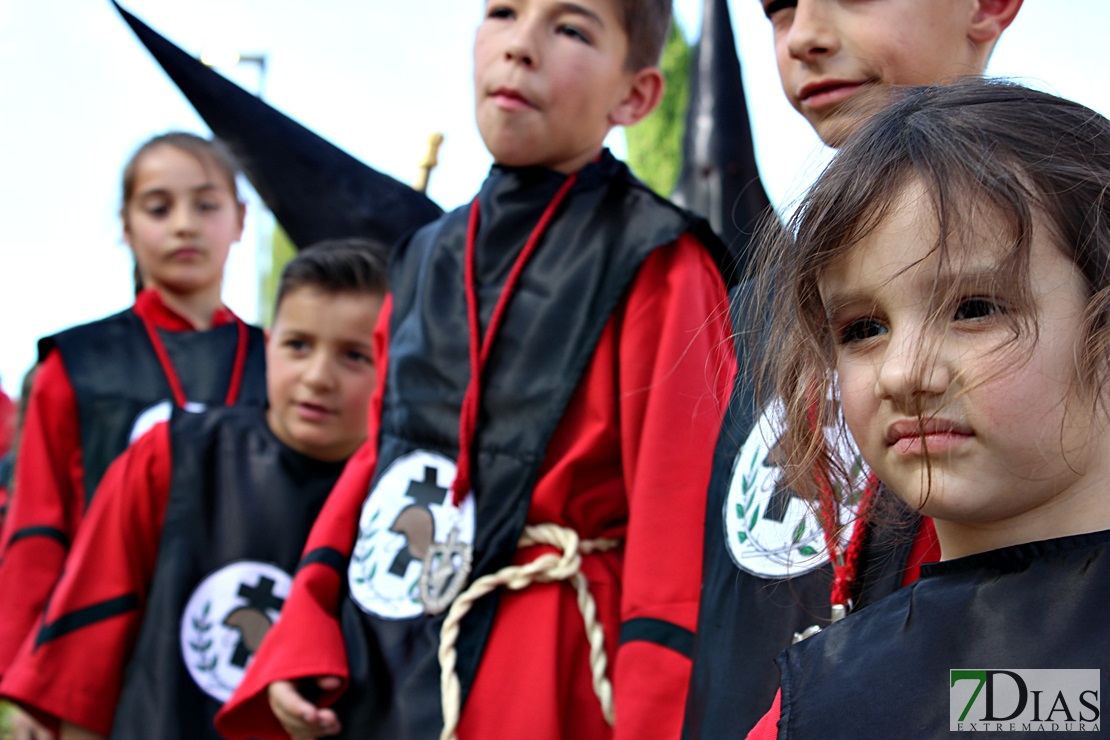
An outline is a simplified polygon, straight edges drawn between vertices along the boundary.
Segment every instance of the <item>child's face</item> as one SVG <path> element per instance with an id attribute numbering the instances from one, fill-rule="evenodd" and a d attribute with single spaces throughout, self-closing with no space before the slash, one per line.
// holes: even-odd
<path id="1" fill-rule="evenodd" d="M 474 74 L 476 117 L 479 130 L 496 163 L 512 166 L 541 165 L 567 174 L 581 168 L 598 154 L 611 126 L 624 123 L 621 108 L 636 75 L 624 68 L 629 46 L 614 0 L 577 0 L 573 3 L 556 0 L 487 0 L 484 18 L 477 31 L 474 46 Z"/>
<path id="2" fill-rule="evenodd" d="M 865 458 L 877 475 L 911 505 L 935 518 L 945 558 L 1080 531 L 1107 496 L 1098 481 L 1108 459 L 1105 428 L 1093 413 L 1090 395 L 1079 391 L 1076 366 L 1083 347 L 1083 314 L 1087 298 L 1084 279 L 1075 264 L 1058 250 L 1038 220 L 1029 265 L 1032 308 L 1028 310 L 991 280 L 998 272 L 1003 250 L 999 220 L 980 211 L 973 240 L 950 246 L 950 262 L 937 277 L 938 257 L 931 253 L 939 230 L 929 202 L 917 185 L 908 188 L 887 220 L 824 273 L 819 285 L 837 352 L 836 369 L 844 417 Z M 954 299 L 932 307 L 938 279 L 941 286 L 955 288 Z M 1011 319 L 1029 316 L 1029 329 L 1015 342 Z M 933 307 L 940 319 L 929 323 Z"/>
<path id="3" fill-rule="evenodd" d="M 320 460 L 337 461 L 347 458 L 366 438 L 368 403 L 377 378 L 372 353 L 372 336 L 382 304 L 382 298 L 364 293 L 327 293 L 310 285 L 287 292 L 279 308 L 267 342 L 267 387 L 270 404 L 267 417 L 270 428 L 281 441 L 298 452 Z"/>
<path id="4" fill-rule="evenodd" d="M 943 83 L 956 77 L 982 73 L 986 60 L 983 50 L 968 38 L 977 0 L 761 0 L 773 27 L 777 63 L 784 92 L 793 107 L 808 120 L 825 143 L 836 147 L 859 117 L 847 104 L 858 100 L 860 92 L 874 85 Z"/>
<path id="5" fill-rule="evenodd" d="M 218 168 L 205 163 L 192 154 L 172 146 L 165 145 L 156 147 L 143 154 L 136 167 L 133 196 L 125 205 L 124 234 L 146 283 L 179 295 L 186 295 L 219 289 L 230 246 L 241 237 L 244 212 Z"/>

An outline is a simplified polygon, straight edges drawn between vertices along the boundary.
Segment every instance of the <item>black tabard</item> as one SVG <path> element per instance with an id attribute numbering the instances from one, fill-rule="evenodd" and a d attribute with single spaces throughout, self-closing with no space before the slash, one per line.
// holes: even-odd
<path id="1" fill-rule="evenodd" d="M 142 322 L 133 309 L 67 330 L 39 341 L 40 361 L 56 346 L 76 395 L 87 506 L 108 465 L 127 447 L 133 425 L 141 413 L 161 402 L 173 403 L 173 394 Z M 225 405 L 237 347 L 238 327 L 233 323 L 205 331 L 181 332 L 158 331 L 190 402 L 212 406 Z M 262 330 L 250 326 L 247 351 L 238 403 L 258 407 L 266 404 L 264 340 Z"/>
<path id="2" fill-rule="evenodd" d="M 738 567 L 725 540 L 740 535 L 727 525 L 730 486 L 741 462 L 741 448 L 760 443 L 755 428 L 760 416 L 746 354 L 753 348 L 745 336 L 755 322 L 742 314 L 749 285 L 743 283 L 731 294 L 739 369 L 715 452 L 707 502 L 702 594 L 683 738 L 709 740 L 727 737 L 743 737 L 768 709 L 779 686 L 779 674 L 773 658 L 792 641 L 794 634 L 814 625 L 829 625 L 832 569 L 828 562 L 806 572 L 776 576 L 760 575 Z M 868 528 L 854 592 L 857 610 L 899 587 L 920 518 L 901 509 L 883 517 L 883 527 Z M 790 499 L 789 491 L 783 491 L 785 501 Z"/>
<path id="3" fill-rule="evenodd" d="M 940 738 L 965 734 L 950 731 L 950 669 L 1110 669 L 1110 640 L 1104 623 L 1110 600 L 1110 530 L 1010 547 L 923 567 L 921 580 L 782 653 L 778 659 L 782 672 L 783 699 L 778 738 Z M 1073 696 L 1069 707 L 1076 727 L 1081 716 L 1093 713 Z M 1056 698 L 1044 696 L 1039 714 L 1045 718 Z M 1063 731 L 1065 713 L 1056 711 L 1052 717 Z"/>
<path id="4" fill-rule="evenodd" d="M 521 276 L 486 366 L 474 455 L 474 484 L 477 526 L 472 580 L 509 564 L 524 525 L 534 485 L 550 439 L 593 354 L 602 331 L 646 256 L 690 230 L 711 247 L 720 245 L 701 221 L 654 195 L 606 152 L 600 161 L 584 168 Z M 462 274 L 469 208 L 463 207 L 421 230 L 396 253 L 389 277 L 393 299 L 387 385 L 382 409 L 378 464 L 371 491 L 393 461 L 419 449 L 457 459 L 460 406 L 469 378 L 467 312 Z M 437 651 L 443 615 L 390 620 L 365 612 L 349 597 L 343 615 L 353 682 L 340 706 L 347 737 L 435 738 L 442 727 Z M 480 192 L 481 224 L 477 241 L 476 277 L 481 325 L 488 326 L 495 302 L 517 255 L 565 176 L 545 169 L 494 167 Z M 493 595 L 479 601 L 463 622 L 458 648 L 458 669 L 465 697 L 474 678 L 498 601 Z"/>
<path id="5" fill-rule="evenodd" d="M 312 523 L 343 468 L 344 462 L 322 462 L 294 452 L 272 435 L 259 408 L 216 408 L 197 414 L 176 410 L 171 419 L 173 466 L 171 489 L 151 588 L 139 637 L 128 667 L 121 699 L 115 716 L 112 738 L 156 738 L 160 740 L 218 738 L 212 722 L 222 703 L 201 689 L 193 675 L 218 683 L 233 676 L 235 685 L 275 610 L 280 609 Z M 208 600 L 198 585 L 233 563 L 241 567 L 247 561 L 275 566 L 289 579 L 253 575 L 234 585 L 230 600 Z M 274 585 L 286 588 L 276 596 Z"/>

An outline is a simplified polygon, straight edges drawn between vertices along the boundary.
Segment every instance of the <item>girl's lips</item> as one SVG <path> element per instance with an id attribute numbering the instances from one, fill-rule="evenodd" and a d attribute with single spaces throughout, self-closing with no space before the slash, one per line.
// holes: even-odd
<path id="1" fill-rule="evenodd" d="M 170 254 L 170 258 L 176 260 L 192 260 L 200 257 L 202 253 L 200 248 L 196 247 L 184 247 L 174 250 Z"/>
<path id="2" fill-rule="evenodd" d="M 921 435 L 909 436 L 899 438 L 892 444 L 892 448 L 898 453 L 908 455 L 922 455 L 927 451 L 930 455 L 952 451 L 973 437 L 974 435 L 951 431 Z"/>
<path id="3" fill-rule="evenodd" d="M 966 425 L 943 419 L 927 419 L 922 422 L 915 420 L 905 420 L 894 423 L 888 429 L 886 435 L 886 443 L 897 453 L 909 455 L 931 454 L 951 451 L 974 437 L 974 432 Z"/>

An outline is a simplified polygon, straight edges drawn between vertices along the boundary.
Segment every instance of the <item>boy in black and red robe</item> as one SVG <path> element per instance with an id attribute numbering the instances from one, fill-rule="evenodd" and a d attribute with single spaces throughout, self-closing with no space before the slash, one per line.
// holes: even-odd
<path id="1" fill-rule="evenodd" d="M 275 323 L 267 343 L 269 407 L 180 410 L 145 434 L 110 466 L 102 481 L 42 621 L 0 683 L 0 693 L 38 716 L 113 737 L 218 738 L 211 720 L 232 692 L 264 634 L 278 617 L 309 529 L 350 455 L 365 438 L 368 401 L 376 381 L 371 337 L 385 293 L 385 250 L 360 242 L 318 245 L 303 252 L 285 267 L 276 305 Z"/>
<path id="2" fill-rule="evenodd" d="M 284 737 L 284 730 L 355 737 L 424 738 L 457 731 L 461 737 L 601 738 L 676 735 L 680 727 L 699 592 L 704 486 L 733 368 L 720 259 L 725 250 L 699 220 L 648 191 L 601 145 L 611 126 L 635 123 L 656 105 L 663 83 L 655 62 L 669 25 L 670 3 L 593 0 L 571 4 L 543 0 L 508 6 L 489 4 L 474 45 L 478 126 L 496 162 L 474 202 L 421 229 L 396 250 L 390 272 L 392 301 L 379 327 L 388 343 L 367 446 L 350 463 L 312 534 L 281 624 L 268 636 L 238 692 L 216 723 L 228 737 Z"/>

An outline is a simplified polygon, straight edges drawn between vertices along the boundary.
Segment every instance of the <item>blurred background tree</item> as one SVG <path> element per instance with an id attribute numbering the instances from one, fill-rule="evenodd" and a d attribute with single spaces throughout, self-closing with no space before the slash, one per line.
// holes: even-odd
<path id="1" fill-rule="evenodd" d="M 657 109 L 639 123 L 624 130 L 627 147 L 626 161 L 635 174 L 658 194 L 669 197 L 676 185 L 683 161 L 683 137 L 686 113 L 689 104 L 690 72 L 692 48 L 679 24 L 674 22 L 662 55 L 660 66 L 666 82 L 663 98 Z"/>

